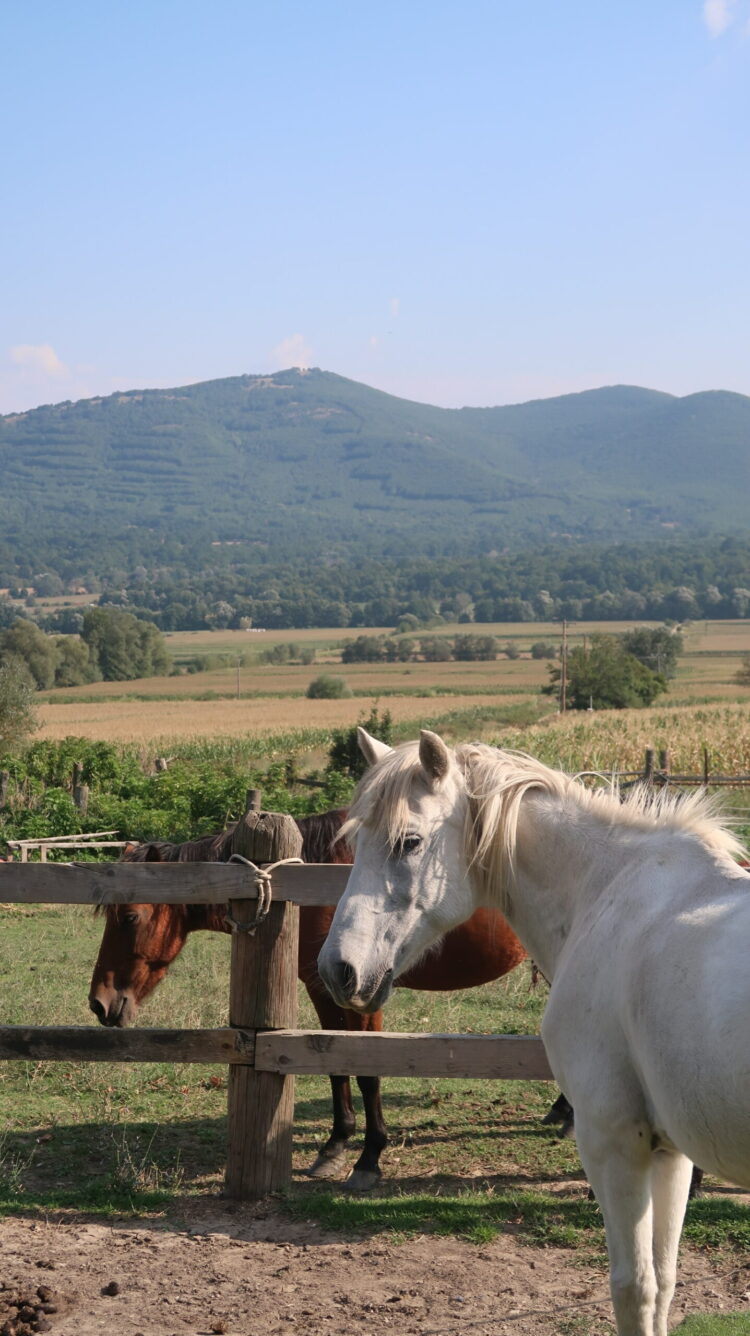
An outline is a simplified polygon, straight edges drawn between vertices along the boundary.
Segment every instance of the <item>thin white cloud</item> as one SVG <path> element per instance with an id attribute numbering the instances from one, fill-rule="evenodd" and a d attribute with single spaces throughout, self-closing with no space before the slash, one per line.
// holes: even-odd
<path id="1" fill-rule="evenodd" d="M 735 20 L 737 7 L 737 0 L 704 0 L 703 7 L 703 20 L 709 33 L 713 37 L 721 36 L 732 24 Z"/>
<path id="2" fill-rule="evenodd" d="M 393 319 L 400 317 L 400 297 L 392 297 L 390 300 L 390 313 Z"/>
<path id="3" fill-rule="evenodd" d="M 12 362 L 19 367 L 31 369 L 36 372 L 40 371 L 51 377 L 60 377 L 65 375 L 68 369 L 51 345 L 47 344 L 40 345 L 16 345 L 10 349 L 10 357 Z"/>
<path id="4" fill-rule="evenodd" d="M 296 333 L 281 341 L 273 350 L 272 356 L 282 369 L 292 367 L 306 369 L 311 365 L 312 351 L 302 334 Z"/>

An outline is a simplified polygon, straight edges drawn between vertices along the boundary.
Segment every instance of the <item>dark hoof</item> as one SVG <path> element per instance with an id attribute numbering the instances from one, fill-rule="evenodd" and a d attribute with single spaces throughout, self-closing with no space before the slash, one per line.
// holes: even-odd
<path id="1" fill-rule="evenodd" d="M 308 1177 L 321 1180 L 336 1180 L 341 1178 L 346 1168 L 346 1160 L 344 1154 L 332 1158 L 319 1154 L 314 1163 L 305 1173 Z"/>
<path id="2" fill-rule="evenodd" d="M 380 1181 L 382 1175 L 380 1170 L 370 1171 L 354 1169 L 344 1183 L 345 1191 L 355 1194 L 364 1194 L 371 1191 Z"/>
<path id="3" fill-rule="evenodd" d="M 560 1094 L 545 1116 L 542 1121 L 542 1125 L 551 1125 L 572 1123 L 574 1114 L 574 1110 L 570 1103 L 564 1095 Z"/>

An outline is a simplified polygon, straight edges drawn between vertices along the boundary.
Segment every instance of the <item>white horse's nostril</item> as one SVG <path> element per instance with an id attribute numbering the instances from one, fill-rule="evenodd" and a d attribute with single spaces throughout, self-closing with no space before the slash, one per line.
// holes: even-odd
<path id="1" fill-rule="evenodd" d="M 341 962 L 338 969 L 339 977 L 339 982 L 344 996 L 349 997 L 356 991 L 357 975 L 355 968 L 348 962 Z"/>

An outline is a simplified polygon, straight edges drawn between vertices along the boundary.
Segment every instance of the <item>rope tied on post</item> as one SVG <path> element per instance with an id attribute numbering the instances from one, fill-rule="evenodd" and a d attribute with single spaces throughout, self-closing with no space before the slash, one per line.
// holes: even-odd
<path id="1" fill-rule="evenodd" d="M 258 927 L 268 915 L 272 902 L 272 875 L 275 869 L 283 865 L 303 864 L 304 860 L 299 857 L 284 858 L 261 867 L 240 853 L 232 853 L 228 862 L 241 863 L 250 868 L 254 875 L 253 879 L 258 898 L 255 919 L 249 923 L 241 923 L 227 911 L 224 917 L 231 930 L 254 936 Z"/>

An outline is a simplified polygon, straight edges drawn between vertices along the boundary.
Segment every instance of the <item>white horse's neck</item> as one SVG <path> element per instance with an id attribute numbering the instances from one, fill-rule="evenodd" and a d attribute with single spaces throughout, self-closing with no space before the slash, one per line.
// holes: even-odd
<path id="1" fill-rule="evenodd" d="M 519 816 L 513 885 L 508 888 L 507 915 L 511 924 L 547 978 L 553 978 L 558 960 L 575 920 L 590 911 L 592 905 L 635 853 L 642 859 L 644 842 L 661 839 L 658 833 L 629 831 L 615 836 L 609 823 L 596 813 L 563 805 L 553 796 L 532 791 L 523 799 Z"/>

